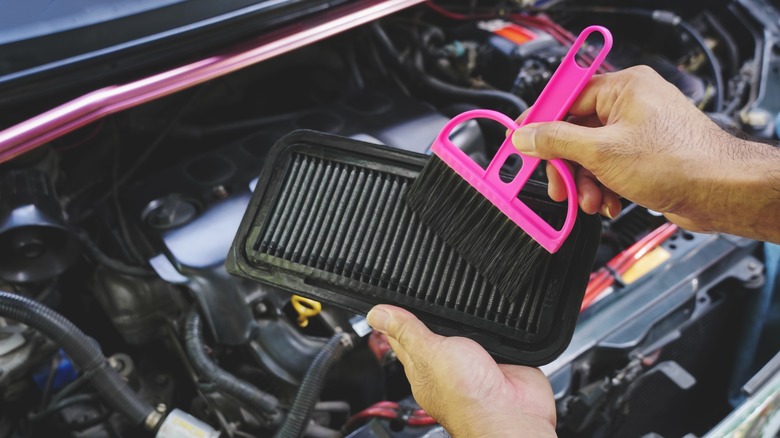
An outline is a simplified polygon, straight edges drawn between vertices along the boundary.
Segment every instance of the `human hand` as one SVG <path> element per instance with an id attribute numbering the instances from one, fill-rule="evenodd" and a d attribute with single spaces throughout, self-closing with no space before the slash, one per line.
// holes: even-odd
<path id="1" fill-rule="evenodd" d="M 535 368 L 521 366 L 497 364 L 487 352 L 474 341 L 460 337 L 445 337 L 433 333 L 409 311 L 387 305 L 377 305 L 367 315 L 368 323 L 375 329 L 386 334 L 392 348 L 403 365 L 417 403 L 429 414 L 440 422 L 453 437 L 492 436 L 512 436 L 555 437 L 555 404 L 551 387 L 542 372 Z"/>
<path id="2" fill-rule="evenodd" d="M 521 153 L 545 159 L 562 158 L 574 163 L 580 206 L 587 213 L 599 212 L 613 218 L 621 211 L 618 194 L 638 204 L 662 213 L 682 227 L 694 231 L 720 231 L 766 239 L 777 238 L 777 227 L 768 221 L 764 224 L 756 223 L 756 217 L 780 213 L 771 185 L 780 182 L 780 158 L 775 148 L 738 139 L 723 131 L 673 86 L 648 67 L 641 66 L 593 77 L 571 108 L 569 121 L 530 124 L 515 131 L 511 140 Z M 567 196 L 558 172 L 548 165 L 549 193 L 554 200 L 561 201 Z"/>

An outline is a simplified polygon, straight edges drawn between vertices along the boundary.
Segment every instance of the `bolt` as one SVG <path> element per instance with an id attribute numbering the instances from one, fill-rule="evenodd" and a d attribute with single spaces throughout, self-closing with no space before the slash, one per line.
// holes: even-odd
<path id="1" fill-rule="evenodd" d="M 108 362 L 111 367 L 116 371 L 119 373 L 123 370 L 125 365 L 123 361 L 119 359 L 114 356 L 112 356 L 108 358 Z"/>
<path id="2" fill-rule="evenodd" d="M 752 261 L 747 264 L 748 269 L 752 271 L 756 271 L 760 270 L 761 266 L 756 262 Z"/>
<path id="3" fill-rule="evenodd" d="M 156 430 L 163 418 L 163 416 L 160 412 L 154 411 L 147 416 L 144 421 L 144 425 L 147 430 L 154 431 Z"/>
<path id="4" fill-rule="evenodd" d="M 156 407 L 156 411 L 160 413 L 164 413 L 167 411 L 167 407 L 166 404 L 162 403 L 159 403 Z"/>
<path id="5" fill-rule="evenodd" d="M 219 199 L 224 199 L 228 197 L 230 193 L 229 194 L 229 190 L 223 185 L 219 185 L 213 188 L 212 187 L 211 193 L 214 198 Z"/>
<path id="6" fill-rule="evenodd" d="M 264 302 L 260 301 L 259 301 L 255 304 L 253 309 L 256 315 L 257 316 L 265 314 L 268 310 L 267 306 Z"/>

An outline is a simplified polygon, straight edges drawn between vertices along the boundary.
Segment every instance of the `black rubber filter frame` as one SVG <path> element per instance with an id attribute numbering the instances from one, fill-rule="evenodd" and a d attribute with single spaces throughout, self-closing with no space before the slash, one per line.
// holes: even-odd
<path id="1" fill-rule="evenodd" d="M 281 139 L 270 152 L 227 259 L 227 269 L 231 273 L 364 314 L 374 305 L 387 302 L 411 310 L 436 333 L 469 337 L 478 342 L 500 361 L 537 366 L 550 362 L 563 351 L 571 339 L 600 238 L 599 218 L 581 213 L 571 234 L 561 250 L 538 261 L 531 287 L 511 303 L 478 273 L 420 222 L 405 203 L 404 194 L 427 160 L 427 156 L 311 131 L 297 131 Z M 565 206 L 550 201 L 542 184 L 529 182 L 520 197 L 554 226 L 565 216 Z"/>

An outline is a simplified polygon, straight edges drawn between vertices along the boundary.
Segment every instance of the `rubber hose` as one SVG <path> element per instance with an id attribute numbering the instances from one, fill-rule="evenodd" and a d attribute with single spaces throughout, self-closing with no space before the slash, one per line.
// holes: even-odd
<path id="1" fill-rule="evenodd" d="M 129 265 L 122 261 L 113 258 L 105 254 L 90 237 L 84 230 L 76 230 L 75 233 L 84 246 L 97 263 L 104 266 L 110 270 L 124 275 L 144 277 L 152 277 L 156 276 L 155 271 L 149 268 Z"/>
<path id="2" fill-rule="evenodd" d="M 353 347 L 348 335 L 344 333 L 338 333 L 332 336 L 315 358 L 309 367 L 299 388 L 291 408 L 282 426 L 275 434 L 275 438 L 298 438 L 302 436 L 307 427 L 324 385 L 326 377 L 333 364 L 339 361 L 345 353 Z"/>
<path id="3" fill-rule="evenodd" d="M 267 417 L 271 424 L 277 424 L 280 419 L 279 402 L 273 395 L 264 392 L 247 382 L 227 372 L 214 363 L 205 353 L 201 320 L 197 310 L 192 309 L 187 317 L 185 329 L 185 343 L 188 356 L 193 366 L 203 379 L 213 384 L 217 390 L 233 397 L 255 409 Z"/>
<path id="4" fill-rule="evenodd" d="M 517 117 L 529 107 L 522 99 L 512 94 L 498 90 L 482 90 L 471 89 L 454 85 L 440 80 L 427 74 L 421 72 L 419 76 L 423 84 L 436 92 L 471 102 L 482 103 L 495 103 L 499 102 L 511 105 Z"/>
<path id="5" fill-rule="evenodd" d="M 482 103 L 489 102 L 493 103 L 500 102 L 511 105 L 518 116 L 529 107 L 527 103 L 517 96 L 511 93 L 497 90 L 472 89 L 451 84 L 440 80 L 428 74 L 424 68 L 423 55 L 419 50 L 415 55 L 411 74 L 425 86 L 438 93 L 471 102 Z M 377 23 L 371 23 L 371 29 L 385 52 L 387 52 L 395 67 L 403 70 L 401 56 L 394 44 L 382 27 Z"/>
<path id="6" fill-rule="evenodd" d="M 665 25 L 676 27 L 689 35 L 697 44 L 705 56 L 710 67 L 713 78 L 716 91 L 714 106 L 714 112 L 722 111 L 725 92 L 725 85 L 720 62 L 709 47 L 704 38 L 693 26 L 671 11 L 636 8 L 594 7 L 566 7 L 566 11 L 584 11 L 592 13 L 632 15 L 649 19 Z"/>
<path id="7" fill-rule="evenodd" d="M 22 323 L 40 332 L 61 348 L 88 379 L 101 398 L 116 411 L 123 414 L 136 425 L 144 425 L 150 415 L 157 414 L 153 406 L 141 398 L 119 375 L 109 364 L 96 342 L 81 331 L 70 321 L 55 311 L 35 301 L 8 292 L 0 291 L 0 316 Z"/>
<path id="8" fill-rule="evenodd" d="M 686 22 L 681 20 L 678 25 L 681 29 L 689 34 L 697 43 L 708 61 L 713 77 L 716 93 L 714 105 L 714 111 L 718 112 L 722 110 L 725 91 L 725 85 L 722 73 L 720 62 L 709 47 L 704 38 L 694 27 Z"/>
<path id="9" fill-rule="evenodd" d="M 418 51 L 415 56 L 415 70 L 417 78 L 422 82 L 422 84 L 435 92 L 470 102 L 483 103 L 491 102 L 496 103 L 500 102 L 512 106 L 518 116 L 529 107 L 527 103 L 517 96 L 511 93 L 499 90 L 477 89 L 472 89 L 451 84 L 438 79 L 428 74 L 424 68 L 422 54 Z"/>

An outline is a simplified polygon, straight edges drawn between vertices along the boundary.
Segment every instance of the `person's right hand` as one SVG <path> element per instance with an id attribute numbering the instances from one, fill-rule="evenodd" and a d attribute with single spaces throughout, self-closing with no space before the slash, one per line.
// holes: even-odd
<path id="1" fill-rule="evenodd" d="M 593 77 L 571 108 L 568 121 L 530 124 L 516 130 L 512 137 L 515 147 L 524 154 L 545 159 L 562 158 L 574 163 L 580 207 L 589 214 L 599 211 L 611 218 L 621 211 L 618 195 L 663 214 L 682 227 L 694 231 L 720 231 L 767 239 L 778 239 L 776 222 L 780 217 L 777 189 L 780 185 L 780 155 L 775 147 L 740 140 L 723 131 L 673 86 L 648 67 L 641 66 Z M 566 196 L 565 188 L 556 171 L 548 165 L 550 197 L 561 202 Z M 775 221 L 757 224 L 753 218 L 756 214 L 774 216 Z M 527 111 L 517 120 L 522 121 Z"/>

